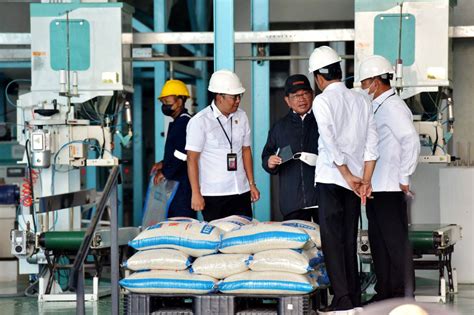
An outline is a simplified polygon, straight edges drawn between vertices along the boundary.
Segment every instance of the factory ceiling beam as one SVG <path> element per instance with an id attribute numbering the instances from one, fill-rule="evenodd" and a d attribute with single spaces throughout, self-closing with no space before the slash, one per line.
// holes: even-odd
<path id="1" fill-rule="evenodd" d="M 327 30 L 305 30 L 301 31 L 297 30 L 279 31 L 234 32 L 234 40 L 235 44 L 266 43 L 308 42 L 348 41 L 354 41 L 354 29 L 329 29 Z M 165 44 L 180 44 L 184 43 L 193 44 L 214 44 L 214 32 L 184 32 L 178 33 L 174 33 L 149 33 L 133 34 L 133 39 L 130 34 L 124 34 L 124 42 L 129 43 L 133 41 L 133 44 L 150 44 L 158 42 Z"/>
<path id="2" fill-rule="evenodd" d="M 326 29 L 322 30 L 294 30 L 272 31 L 248 32 L 234 32 L 234 41 L 236 44 L 263 43 L 283 43 L 306 42 L 322 42 L 345 41 L 353 41 L 355 37 L 354 29 Z M 132 34 L 128 33 L 123 33 L 123 44 L 162 44 L 166 45 L 177 44 L 214 44 L 214 32 L 155 32 L 153 33 L 136 33 Z M 0 33 L 0 46 L 7 45 L 31 45 L 31 37 L 29 33 Z M 470 38 L 474 37 L 474 26 L 454 26 L 449 28 L 449 37 L 454 39 L 459 38 Z"/>

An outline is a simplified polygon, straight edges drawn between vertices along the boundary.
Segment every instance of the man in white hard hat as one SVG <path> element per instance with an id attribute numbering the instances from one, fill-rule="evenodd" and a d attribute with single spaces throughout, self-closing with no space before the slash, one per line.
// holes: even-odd
<path id="1" fill-rule="evenodd" d="M 319 129 L 318 151 L 319 155 L 316 166 L 315 181 L 318 192 L 319 214 L 322 247 L 329 277 L 334 294 L 331 305 L 319 313 L 326 314 L 335 314 L 333 312 L 350 313 L 361 304 L 361 292 L 358 274 L 357 253 L 356 254 L 358 224 L 361 207 L 361 201 L 365 203 L 366 198 L 371 196 L 371 179 L 377 157 L 377 132 L 370 102 L 360 93 L 350 90 L 341 82 L 342 74 L 340 64 L 341 58 L 331 47 L 323 46 L 314 50 L 309 59 L 309 71 L 314 74 L 315 83 L 322 92 L 313 100 L 313 110 Z"/>
<path id="2" fill-rule="evenodd" d="M 371 301 L 379 301 L 384 299 L 408 296 L 413 297 L 413 287 L 414 279 L 411 250 L 408 237 L 408 226 L 407 207 L 405 196 L 410 194 L 410 178 L 415 171 L 420 151 L 419 137 L 412 122 L 412 113 L 404 102 L 391 87 L 390 81 L 394 73 L 393 68 L 389 61 L 382 56 L 374 55 L 367 58 L 361 62 L 359 70 L 359 79 L 362 87 L 373 100 L 373 110 L 379 136 L 378 149 L 380 155 L 374 173 L 372 182 L 374 200 L 368 200 L 366 209 L 369 226 L 368 230 L 371 249 L 377 281 L 375 288 L 376 294 Z"/>
<path id="3" fill-rule="evenodd" d="M 193 117 L 188 124 L 187 131 L 186 147 L 188 158 L 188 171 L 192 192 L 191 208 L 196 211 L 201 211 L 205 220 L 210 221 L 232 215 L 241 215 L 252 217 L 251 203 L 259 200 L 260 194 L 256 186 L 253 171 L 251 147 L 251 133 L 247 116 L 239 107 L 245 89 L 237 75 L 230 70 L 220 70 L 213 73 L 209 82 L 208 90 L 214 94 L 212 103 Z"/>

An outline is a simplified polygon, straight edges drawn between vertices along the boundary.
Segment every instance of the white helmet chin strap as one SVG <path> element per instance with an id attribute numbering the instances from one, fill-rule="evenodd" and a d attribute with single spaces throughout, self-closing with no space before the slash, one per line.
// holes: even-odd
<path id="1" fill-rule="evenodd" d="M 298 152 L 293 155 L 293 159 L 298 159 L 307 164 L 310 166 L 316 166 L 318 155 L 314 154 L 315 153 L 302 152 Z"/>

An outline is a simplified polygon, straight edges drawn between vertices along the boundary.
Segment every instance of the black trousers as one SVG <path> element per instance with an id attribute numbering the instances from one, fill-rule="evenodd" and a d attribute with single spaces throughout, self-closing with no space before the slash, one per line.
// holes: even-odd
<path id="1" fill-rule="evenodd" d="M 357 242 L 358 222 L 360 215 L 361 207 L 360 198 L 356 196 L 354 192 L 338 185 L 330 184 L 317 183 L 317 187 L 319 204 L 319 216 L 321 235 L 322 248 L 324 255 L 328 274 L 334 293 L 334 298 L 331 306 L 337 309 L 349 309 L 353 307 L 357 307 L 361 305 L 361 291 L 358 271 L 357 254 Z"/>
<path id="2" fill-rule="evenodd" d="M 318 208 L 310 208 L 308 209 L 301 209 L 293 211 L 285 215 L 284 216 L 283 221 L 292 220 L 298 220 L 313 221 L 318 224 L 319 224 L 318 213 Z"/>
<path id="3" fill-rule="evenodd" d="M 250 191 L 245 193 L 241 194 L 222 196 L 203 196 L 205 201 L 205 205 L 204 209 L 202 213 L 204 220 L 208 222 L 214 220 L 226 217 L 232 215 L 243 215 L 252 218 L 251 196 Z"/>
<path id="4" fill-rule="evenodd" d="M 373 192 L 374 199 L 368 200 L 366 209 L 369 226 L 368 231 L 371 250 L 377 281 L 375 287 L 376 295 L 374 300 L 380 300 L 398 297 L 413 297 L 414 285 L 414 274 L 412 252 L 408 237 L 408 227 L 407 206 L 404 194 L 403 192 Z"/>

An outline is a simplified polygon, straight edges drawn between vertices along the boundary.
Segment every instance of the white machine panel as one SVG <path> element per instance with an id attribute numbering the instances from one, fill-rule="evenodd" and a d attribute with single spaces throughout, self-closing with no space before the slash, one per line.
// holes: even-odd
<path id="1" fill-rule="evenodd" d="M 463 238 L 457 243 L 453 257 L 453 267 L 457 269 L 458 283 L 474 283 L 474 274 L 473 270 L 474 262 L 474 196 L 474 168 L 458 167 L 449 167 L 440 169 L 440 197 L 441 219 L 441 223 L 453 223 L 462 226 L 462 234 Z"/>
<path id="2" fill-rule="evenodd" d="M 399 3 L 403 2 L 402 17 L 402 57 L 404 65 L 403 70 L 403 91 L 401 95 L 404 99 L 423 92 L 432 91 L 437 91 L 439 86 L 449 86 L 452 72 L 450 59 L 451 41 L 449 37 L 450 0 L 421 0 L 403 1 L 377 0 L 355 0 L 355 82 L 358 83 L 358 68 L 361 61 L 368 56 L 375 54 L 383 54 L 394 66 L 398 55 L 398 40 L 400 9 Z M 392 36 L 383 37 L 385 32 Z"/>

